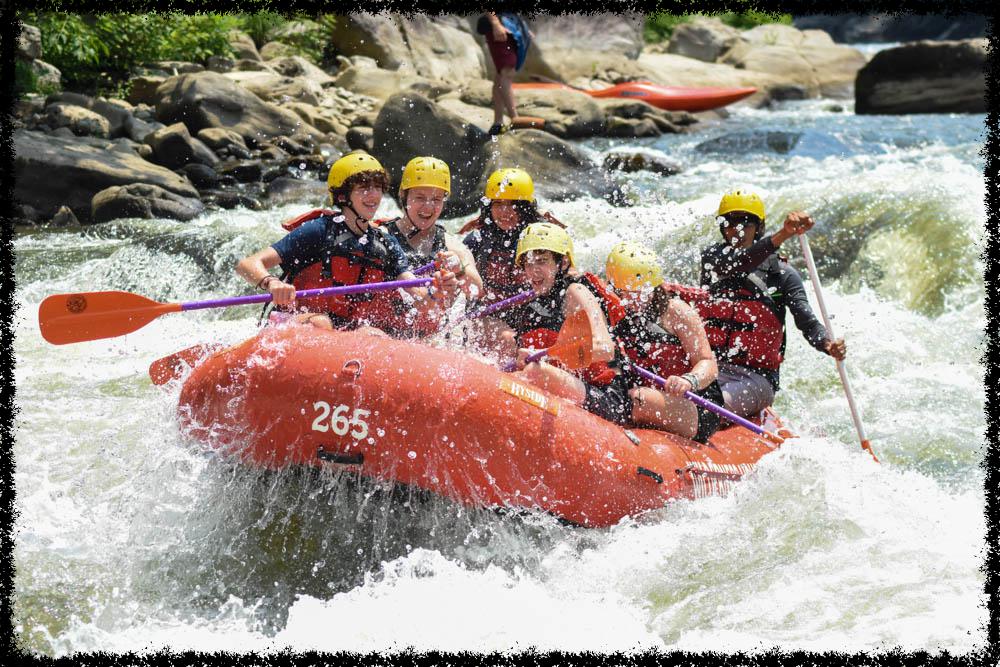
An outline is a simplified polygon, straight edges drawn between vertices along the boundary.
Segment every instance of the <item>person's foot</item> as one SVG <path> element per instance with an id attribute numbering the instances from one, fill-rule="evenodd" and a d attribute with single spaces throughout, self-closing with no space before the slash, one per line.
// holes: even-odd
<path id="1" fill-rule="evenodd" d="M 488 135 L 492 136 L 496 136 L 504 133 L 509 129 L 509 125 L 499 123 L 495 123 L 488 129 Z"/>

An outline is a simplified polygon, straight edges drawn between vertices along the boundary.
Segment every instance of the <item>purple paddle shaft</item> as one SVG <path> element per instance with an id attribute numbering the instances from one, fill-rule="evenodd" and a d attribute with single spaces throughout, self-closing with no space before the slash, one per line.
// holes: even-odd
<path id="1" fill-rule="evenodd" d="M 468 312 L 456 320 L 453 324 L 457 324 L 467 319 L 473 319 L 489 315 L 500 310 L 510 307 L 534 297 L 535 293 L 531 290 L 526 290 L 506 299 L 473 311 Z"/>
<path id="2" fill-rule="evenodd" d="M 410 280 L 363 284 L 304 290 L 297 291 L 295 295 L 298 298 L 321 296 L 334 296 L 379 291 L 387 291 L 404 288 L 423 286 L 433 282 L 432 278 L 425 277 Z M 264 303 L 272 300 L 272 295 L 268 293 L 201 301 L 181 303 L 181 311 L 215 308 Z"/>
<path id="3" fill-rule="evenodd" d="M 771 434 L 757 425 L 690 391 L 686 391 L 684 396 L 696 404 L 717 414 L 752 431 L 761 435 L 770 436 Z M 641 376 L 655 383 L 661 387 L 665 385 L 666 380 L 660 376 L 633 364 L 631 367 Z"/>
<path id="4" fill-rule="evenodd" d="M 422 275 L 432 271 L 435 267 L 435 263 L 432 261 L 411 271 L 415 275 Z"/>

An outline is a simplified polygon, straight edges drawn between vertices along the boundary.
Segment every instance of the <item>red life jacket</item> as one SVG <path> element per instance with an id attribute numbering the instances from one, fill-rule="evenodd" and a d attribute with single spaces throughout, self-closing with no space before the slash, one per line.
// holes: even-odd
<path id="1" fill-rule="evenodd" d="M 403 337 L 425 337 L 437 332 L 441 325 L 443 312 L 428 313 L 420 311 L 405 297 L 394 298 L 392 312 L 386 325 L 397 335 Z M 443 227 L 435 225 L 431 251 L 426 256 L 412 248 L 408 238 L 399 229 L 398 224 L 399 218 L 385 221 L 383 229 L 398 241 L 412 266 L 418 267 L 435 260 L 438 253 L 447 250 L 446 233 Z"/>
<path id="2" fill-rule="evenodd" d="M 720 361 L 758 369 L 777 370 L 783 359 L 784 328 L 776 312 L 778 307 L 768 295 L 748 281 L 747 286 L 737 292 L 734 299 L 718 297 L 705 290 L 680 285 L 664 283 L 662 287 L 685 301 L 697 310 L 703 321 L 710 345 Z"/>
<path id="3" fill-rule="evenodd" d="M 644 312 L 628 314 L 614 329 L 615 337 L 620 343 L 625 353 L 632 362 L 665 378 L 674 375 L 681 375 L 691 369 L 690 360 L 678 337 L 664 329 L 659 323 Z"/>
<path id="4" fill-rule="evenodd" d="M 544 349 L 556 344 L 559 332 L 565 320 L 563 309 L 566 289 L 574 283 L 583 285 L 597 297 L 609 326 L 613 328 L 625 315 L 625 310 L 616 296 L 610 292 L 598 276 L 586 273 L 576 278 L 566 278 L 556 284 L 548 293 L 529 302 L 520 307 L 533 328 L 528 329 L 518 334 L 518 347 L 525 348 Z M 597 386 L 604 386 L 611 383 L 617 374 L 609 362 L 600 361 L 575 372 L 582 379 L 589 384 Z M 548 363 L 561 366 L 555 359 L 547 359 Z"/>
<path id="5" fill-rule="evenodd" d="M 343 222 L 342 214 L 339 210 L 316 209 L 281 224 L 289 232 L 308 221 L 321 217 L 326 217 L 326 230 L 325 257 L 321 261 L 303 268 L 290 277 L 297 290 L 380 282 L 395 278 L 384 273 L 390 253 L 383 239 L 385 232 L 377 226 L 384 221 L 374 221 L 370 224 L 375 228 L 374 240 L 366 246 L 364 253 L 347 251 L 343 245 L 357 236 Z M 388 329 L 393 311 L 393 302 L 399 298 L 395 292 L 374 293 L 297 299 L 297 306 L 310 311 L 328 313 L 334 320 L 334 325 L 353 327 L 368 324 Z"/>

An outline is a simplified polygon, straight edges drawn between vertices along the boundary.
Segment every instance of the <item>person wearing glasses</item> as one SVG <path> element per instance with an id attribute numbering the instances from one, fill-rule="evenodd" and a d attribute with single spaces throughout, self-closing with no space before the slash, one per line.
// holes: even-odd
<path id="1" fill-rule="evenodd" d="M 784 357 L 786 338 L 785 326 L 786 310 L 791 311 L 795 324 L 812 347 L 839 360 L 846 356 L 846 345 L 843 339 L 832 340 L 810 307 L 800 274 L 777 252 L 783 242 L 812 228 L 815 222 L 806 212 L 790 211 L 779 230 L 765 236 L 765 206 L 758 194 L 745 190 L 733 190 L 721 198 L 717 214 L 723 241 L 706 248 L 701 255 L 701 285 L 713 298 L 699 309 L 712 347 L 719 361 L 719 381 L 727 409 L 745 417 L 754 416 L 772 403 L 779 388 L 779 369 Z"/>

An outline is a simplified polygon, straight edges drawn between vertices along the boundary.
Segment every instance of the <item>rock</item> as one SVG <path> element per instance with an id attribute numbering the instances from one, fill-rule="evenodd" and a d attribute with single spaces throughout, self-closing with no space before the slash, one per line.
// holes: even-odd
<path id="1" fill-rule="evenodd" d="M 604 134 L 610 137 L 627 138 L 657 136 L 661 134 L 659 128 L 652 120 L 647 118 L 639 119 L 629 119 L 617 118 L 611 117 L 607 122 Z"/>
<path id="2" fill-rule="evenodd" d="M 81 221 L 89 222 L 91 199 L 95 193 L 110 186 L 134 183 L 150 183 L 185 197 L 197 197 L 197 192 L 187 179 L 165 168 L 148 162 L 132 152 L 108 149 L 110 142 L 94 139 L 65 139 L 26 130 L 15 130 L 14 135 L 15 169 L 15 196 L 20 202 L 36 207 L 44 218 L 50 218 L 63 205 L 70 207 Z"/>
<path id="3" fill-rule="evenodd" d="M 218 168 L 218 173 L 223 176 L 232 176 L 237 182 L 246 183 L 261 181 L 263 167 L 259 161 L 241 161 L 241 162 L 225 164 Z"/>
<path id="4" fill-rule="evenodd" d="M 291 156 L 282 149 L 273 145 L 267 145 L 262 147 L 260 154 L 261 159 L 275 161 L 285 161 Z"/>
<path id="5" fill-rule="evenodd" d="M 431 83 L 426 79 L 415 74 L 402 71 L 393 71 L 382 69 L 369 69 L 350 66 L 340 71 L 334 82 L 336 86 L 384 101 L 393 95 L 406 89 L 415 83 Z"/>
<path id="6" fill-rule="evenodd" d="M 42 217 L 38 210 L 32 206 L 15 201 L 13 207 L 13 215 L 16 225 L 27 225 L 32 226 L 42 222 Z"/>
<path id="7" fill-rule="evenodd" d="M 143 143 L 148 135 L 166 126 L 156 121 L 147 122 L 134 116 L 128 116 L 125 121 L 124 128 L 125 135 L 134 141 Z"/>
<path id="8" fill-rule="evenodd" d="M 39 29 L 34 26 L 22 23 L 17 45 L 17 57 L 26 60 L 33 60 L 42 58 L 41 34 Z"/>
<path id="9" fill-rule="evenodd" d="M 635 63 L 638 73 L 636 78 L 649 80 L 660 85 L 697 87 L 702 86 L 737 87 L 753 86 L 758 88 L 758 93 L 740 103 L 758 106 L 767 100 L 767 92 L 772 86 L 784 85 L 789 82 L 776 75 L 760 72 L 754 72 L 738 69 L 730 65 L 717 63 L 708 63 L 672 54 L 649 54 L 643 53 Z"/>
<path id="10" fill-rule="evenodd" d="M 459 21 L 451 22 L 442 17 L 431 17 L 425 14 L 368 13 L 358 12 L 338 17 L 331 39 L 340 53 L 350 57 L 361 56 L 374 59 L 379 67 L 403 74 L 460 81 L 466 79 L 486 77 L 486 57 L 477 36 Z M 398 87 L 384 95 L 372 95 L 384 99 L 401 89 Z"/>
<path id="11" fill-rule="evenodd" d="M 36 90 L 43 90 L 61 87 L 61 73 L 59 69 L 54 66 L 39 59 L 31 60 L 31 69 L 36 81 Z"/>
<path id="12" fill-rule="evenodd" d="M 296 101 L 319 106 L 324 97 L 324 91 L 320 85 L 307 79 L 286 77 L 270 72 L 231 72 L 224 75 L 264 100 L 285 102 Z"/>
<path id="13" fill-rule="evenodd" d="M 987 44 L 985 39 L 972 40 L 937 42 L 921 41 L 878 52 L 867 65 L 858 72 L 855 88 L 855 114 L 952 113 L 986 113 L 985 71 Z"/>
<path id="14" fill-rule="evenodd" d="M 293 55 L 276 59 L 270 59 L 269 65 L 278 73 L 287 77 L 301 77 L 323 86 L 333 84 L 334 78 L 317 66 L 300 56 Z"/>
<path id="15" fill-rule="evenodd" d="M 124 100 L 116 99 L 106 99 L 102 97 L 98 97 L 91 103 L 90 110 L 102 116 L 108 120 L 110 136 L 115 137 L 126 136 L 126 131 L 125 126 L 128 119 L 132 117 L 133 113 L 133 106 Z"/>
<path id="16" fill-rule="evenodd" d="M 702 153 L 746 154 L 767 153 L 789 154 L 819 159 L 834 156 L 844 157 L 853 154 L 852 150 L 839 140 L 829 135 L 813 131 L 800 132 L 747 130 L 729 133 L 697 144 L 695 150 Z"/>
<path id="17" fill-rule="evenodd" d="M 86 135 L 109 139 L 110 133 L 110 124 L 106 118 L 83 107 L 64 103 L 50 104 L 46 109 L 46 121 L 50 127 L 57 128 L 68 127 L 75 135 Z"/>
<path id="18" fill-rule="evenodd" d="M 294 56 L 297 52 L 295 48 L 281 42 L 275 41 L 267 43 L 261 47 L 259 51 L 261 59 L 267 61 Z"/>
<path id="19" fill-rule="evenodd" d="M 41 95 L 36 93 L 27 93 L 20 96 L 15 105 L 15 116 L 22 121 L 26 121 L 31 118 L 34 114 L 42 114 L 47 103 L 45 98 Z"/>
<path id="20" fill-rule="evenodd" d="M 811 97 L 849 97 L 856 72 L 868 62 L 861 52 L 851 47 L 835 44 L 825 32 L 815 30 L 800 31 L 790 26 L 779 24 L 765 24 L 743 32 L 738 42 L 721 58 L 721 62 L 747 71 L 773 74 L 787 83 L 793 83 L 805 85 Z"/>
<path id="21" fill-rule="evenodd" d="M 715 18 L 697 16 L 690 22 L 676 26 L 671 36 L 666 52 L 706 62 L 714 62 L 737 42 L 739 38 L 739 31 Z"/>
<path id="22" fill-rule="evenodd" d="M 212 168 L 203 164 L 193 163 L 189 163 L 177 171 L 187 177 L 196 188 L 200 191 L 210 188 L 217 187 L 220 181 L 220 175 Z"/>
<path id="23" fill-rule="evenodd" d="M 648 171 L 665 176 L 671 176 L 681 173 L 682 167 L 659 151 L 643 151 L 631 149 L 618 149 L 605 154 L 603 165 L 606 170 L 615 170 L 629 173 L 639 171 Z"/>
<path id="24" fill-rule="evenodd" d="M 347 145 L 353 150 L 364 150 L 370 153 L 373 149 L 373 142 L 374 130 L 371 128 L 358 126 L 350 128 L 346 134 Z"/>
<path id="25" fill-rule="evenodd" d="M 231 30 L 228 36 L 229 43 L 236 55 L 237 59 L 244 59 L 258 61 L 262 59 L 251 37 L 246 33 L 236 30 Z"/>
<path id="26" fill-rule="evenodd" d="M 235 65 L 235 60 L 225 56 L 213 55 L 208 57 L 207 62 L 207 70 L 221 73 L 225 73 L 233 70 Z"/>
<path id="27" fill-rule="evenodd" d="M 986 14 L 913 14 L 901 12 L 897 14 L 876 14 L 854 15 L 841 13 L 825 15 L 801 15 L 794 18 L 793 23 L 799 30 L 818 29 L 828 32 L 834 40 L 841 43 L 904 42 L 923 40 L 960 40 L 986 37 L 987 19 Z"/>
<path id="28" fill-rule="evenodd" d="M 312 150 L 306 147 L 292 139 L 285 137 L 279 137 L 274 140 L 274 144 L 292 156 L 300 156 L 309 154 Z"/>
<path id="29" fill-rule="evenodd" d="M 77 136 L 69 127 L 63 126 L 64 127 L 59 127 L 53 130 L 46 130 L 46 132 L 52 136 L 55 136 L 63 138 L 73 138 Z"/>
<path id="30" fill-rule="evenodd" d="M 246 158 L 250 158 L 250 153 L 242 136 L 230 129 L 212 127 L 199 130 L 196 137 L 214 151 L 236 148 L 246 152 Z"/>
<path id="31" fill-rule="evenodd" d="M 299 179 L 288 177 L 280 177 L 268 183 L 265 192 L 271 206 L 289 203 L 296 203 L 304 207 L 326 205 L 329 199 L 325 180 Z"/>
<path id="32" fill-rule="evenodd" d="M 79 221 L 77 217 L 69 207 L 65 206 L 60 206 L 57 212 L 55 213 L 50 221 L 50 224 L 56 226 L 79 226 Z"/>
<path id="33" fill-rule="evenodd" d="M 222 190 L 213 190 L 203 194 L 203 201 L 207 204 L 213 204 L 223 209 L 232 209 L 240 207 L 250 210 L 258 211 L 263 209 L 263 205 L 257 198 L 238 192 Z"/>
<path id="34" fill-rule="evenodd" d="M 294 112 L 304 121 L 318 130 L 328 134 L 330 133 L 343 136 L 347 131 L 347 126 L 340 120 L 330 116 L 325 108 L 314 105 L 298 102 L 292 102 L 282 105 L 286 108 Z"/>
<path id="35" fill-rule="evenodd" d="M 322 133 L 306 124 L 294 113 L 263 101 L 258 97 L 220 74 L 212 72 L 176 76 L 164 82 L 158 90 L 157 118 L 166 123 L 183 122 L 192 133 L 208 127 L 228 128 L 240 134 L 251 146 L 280 135 L 289 136 L 301 132 L 320 140 Z"/>
<path id="36" fill-rule="evenodd" d="M 273 73 L 277 73 L 270 66 L 262 61 L 249 59 L 237 59 L 234 64 L 233 71 L 264 71 Z"/>
<path id="37" fill-rule="evenodd" d="M 181 74 L 195 73 L 205 71 L 205 67 L 197 63 L 182 61 L 158 61 L 150 65 L 150 67 L 164 71 L 174 76 Z"/>
<path id="38" fill-rule="evenodd" d="M 136 183 L 122 186 L 113 186 L 103 190 L 94 195 L 91 205 L 91 221 L 97 223 L 123 218 L 168 218 L 183 221 L 189 221 L 204 211 L 204 206 L 200 200 L 195 197 L 183 197 L 152 184 Z"/>
<path id="39" fill-rule="evenodd" d="M 79 106 L 88 109 L 93 105 L 93 98 L 84 94 L 67 91 L 62 91 L 50 94 L 45 99 L 45 105 L 47 106 L 52 104 L 61 103 Z"/>
<path id="40" fill-rule="evenodd" d="M 186 126 L 178 122 L 155 131 L 144 138 L 144 142 L 153 149 L 153 161 L 170 169 L 178 169 L 189 163 L 198 163 L 210 166 L 217 164 L 219 160 L 211 150 L 203 143 L 190 135 Z"/>
<path id="41" fill-rule="evenodd" d="M 127 98 L 128 102 L 134 105 L 147 104 L 155 106 L 159 99 L 157 92 L 159 86 L 163 84 L 168 78 L 160 76 L 138 76 L 130 80 L 130 89 Z"/>

